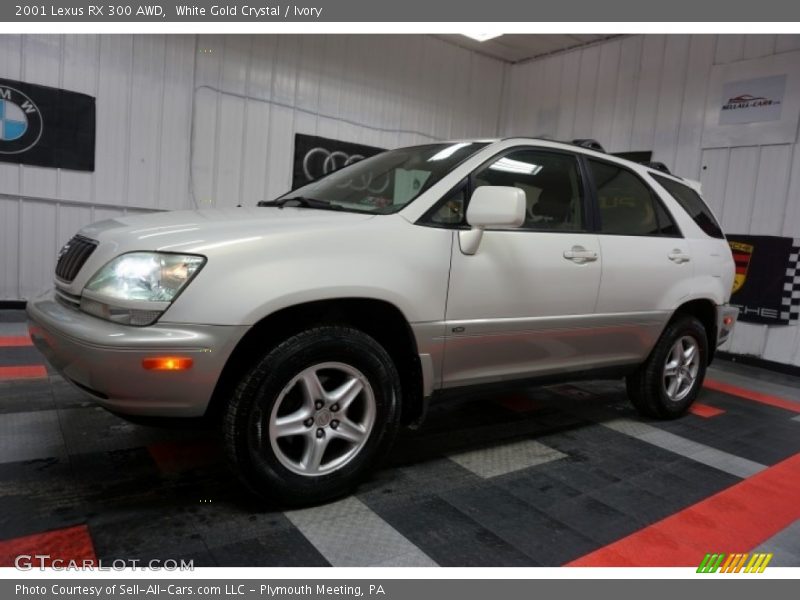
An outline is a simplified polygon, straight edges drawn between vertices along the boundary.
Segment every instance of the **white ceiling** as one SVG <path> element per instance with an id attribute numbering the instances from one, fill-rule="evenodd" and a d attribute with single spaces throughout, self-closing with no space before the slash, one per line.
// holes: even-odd
<path id="1" fill-rule="evenodd" d="M 514 63 L 565 50 L 593 43 L 602 40 L 617 37 L 616 35 L 602 34 L 515 34 L 505 35 L 482 42 L 478 42 L 460 34 L 443 34 L 434 36 L 457 45 L 507 62 Z"/>

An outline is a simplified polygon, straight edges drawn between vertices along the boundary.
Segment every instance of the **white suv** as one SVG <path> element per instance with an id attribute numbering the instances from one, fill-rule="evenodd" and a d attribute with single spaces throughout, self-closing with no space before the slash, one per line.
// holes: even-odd
<path id="1" fill-rule="evenodd" d="M 315 502 L 347 492 L 388 449 L 400 425 L 420 421 L 430 398 L 447 389 L 511 381 L 626 377 L 631 401 L 645 415 L 669 419 L 683 414 L 695 399 L 715 348 L 729 336 L 738 312 L 727 305 L 734 275 L 734 260 L 718 224 L 692 184 L 649 166 L 639 165 L 578 145 L 528 138 L 427 144 L 380 153 L 259 206 L 134 216 L 105 221 L 84 228 L 60 251 L 54 288 L 28 302 L 31 337 L 56 368 L 103 407 L 128 417 L 206 417 L 221 421 L 228 454 L 245 483 L 265 496 L 293 503 Z"/>

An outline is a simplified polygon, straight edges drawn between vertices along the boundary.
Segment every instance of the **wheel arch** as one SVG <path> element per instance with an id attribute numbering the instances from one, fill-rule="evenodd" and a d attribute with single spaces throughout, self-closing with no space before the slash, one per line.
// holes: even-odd
<path id="1" fill-rule="evenodd" d="M 226 399 L 232 392 L 243 375 L 264 352 L 282 341 L 303 330 L 324 324 L 334 324 L 350 326 L 360 330 L 372 337 L 385 348 L 392 358 L 399 373 L 403 392 L 402 405 L 403 423 L 411 424 L 423 415 L 423 390 L 422 371 L 415 337 L 408 320 L 397 306 L 384 300 L 359 297 L 348 297 L 310 301 L 285 307 L 263 317 L 251 327 L 237 344 L 227 361 L 217 382 L 206 412 L 206 418 L 214 419 L 218 417 Z"/>
<path id="2" fill-rule="evenodd" d="M 714 357 L 716 349 L 717 333 L 716 327 L 717 321 L 717 308 L 716 304 L 712 299 L 706 298 L 696 298 L 681 304 L 675 311 L 673 315 L 673 319 L 681 315 L 688 315 L 697 318 L 701 323 L 706 331 L 708 343 L 708 359 L 707 364 L 711 363 Z"/>

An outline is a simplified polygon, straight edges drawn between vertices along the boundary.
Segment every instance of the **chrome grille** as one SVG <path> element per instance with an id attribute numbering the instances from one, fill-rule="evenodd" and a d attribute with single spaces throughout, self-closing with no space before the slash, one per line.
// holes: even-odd
<path id="1" fill-rule="evenodd" d="M 97 246 L 97 242 L 89 239 L 82 236 L 76 235 L 60 250 L 56 268 L 56 277 L 61 280 L 68 283 L 73 281 L 89 257 Z"/>

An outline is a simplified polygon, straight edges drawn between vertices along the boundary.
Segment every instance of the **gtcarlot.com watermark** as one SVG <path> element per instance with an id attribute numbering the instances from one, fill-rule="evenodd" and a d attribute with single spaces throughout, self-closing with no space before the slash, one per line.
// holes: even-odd
<path id="1" fill-rule="evenodd" d="M 54 558 L 48 554 L 39 554 L 31 555 L 23 554 L 16 557 L 14 563 L 16 569 L 24 571 L 49 569 L 59 571 L 123 571 L 129 569 L 139 570 L 166 571 L 194 571 L 194 560 L 156 559 L 145 561 L 137 559 L 115 559 L 111 561 L 104 561 L 97 559 L 72 560 L 59 558 Z"/>

